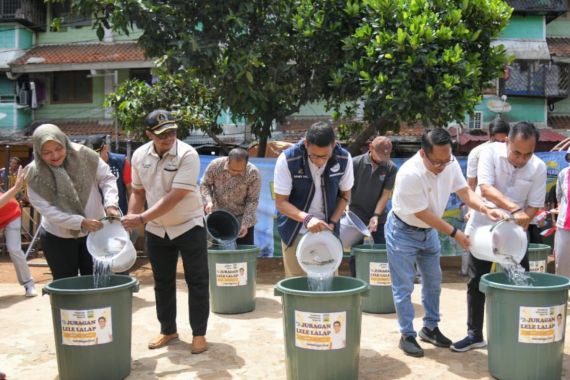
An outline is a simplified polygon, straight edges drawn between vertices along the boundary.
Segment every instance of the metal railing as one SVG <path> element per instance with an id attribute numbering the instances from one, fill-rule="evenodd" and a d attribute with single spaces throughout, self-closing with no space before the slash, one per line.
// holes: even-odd
<path id="1" fill-rule="evenodd" d="M 41 30 L 45 30 L 46 26 L 46 6 L 42 0 L 0 0 L 0 22 L 19 22 L 33 29 Z"/>
<path id="2" fill-rule="evenodd" d="M 546 63 L 538 61 L 516 61 L 509 67 L 509 76 L 507 80 L 501 80 L 500 85 L 500 93 L 510 96 L 541 97 L 555 99 L 567 98 L 569 92 L 570 72 L 568 64 L 560 63 Z"/>

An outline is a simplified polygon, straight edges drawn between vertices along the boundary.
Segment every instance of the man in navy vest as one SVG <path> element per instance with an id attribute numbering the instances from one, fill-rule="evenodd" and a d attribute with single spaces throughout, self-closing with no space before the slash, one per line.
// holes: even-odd
<path id="1" fill-rule="evenodd" d="M 131 166 L 125 155 L 116 153 L 109 152 L 108 146 L 106 143 L 106 136 L 102 135 L 96 135 L 90 137 L 87 145 L 100 155 L 101 159 L 106 162 L 117 179 L 117 186 L 119 194 L 119 205 L 122 213 L 126 216 L 128 209 L 128 199 L 131 189 Z"/>
<path id="2" fill-rule="evenodd" d="M 305 275 L 296 258 L 296 248 L 303 234 L 307 232 L 333 231 L 338 234 L 338 223 L 350 199 L 350 195 L 354 180 L 352 159 L 349 153 L 337 143 L 332 126 L 321 121 L 309 127 L 305 138 L 282 153 L 277 159 L 274 175 L 274 187 L 277 211 L 278 228 L 281 238 L 285 272 L 286 277 Z"/>

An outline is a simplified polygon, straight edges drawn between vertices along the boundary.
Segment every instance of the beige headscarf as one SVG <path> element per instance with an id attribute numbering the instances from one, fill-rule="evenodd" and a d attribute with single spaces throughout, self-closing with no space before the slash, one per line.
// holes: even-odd
<path id="1" fill-rule="evenodd" d="M 26 180 L 29 187 L 47 201 L 55 205 L 62 211 L 74 214 L 84 215 L 84 210 L 88 200 L 99 162 L 99 155 L 87 147 L 71 142 L 68 138 L 55 124 L 41 124 L 34 132 L 32 136 L 34 161 L 28 165 Z M 61 167 L 54 167 L 47 164 L 41 157 L 41 148 L 47 141 L 54 141 L 66 148 L 66 157 Z"/>

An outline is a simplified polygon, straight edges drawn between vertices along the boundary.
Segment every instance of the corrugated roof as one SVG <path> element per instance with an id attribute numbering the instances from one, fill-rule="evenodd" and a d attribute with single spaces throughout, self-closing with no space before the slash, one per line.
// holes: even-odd
<path id="1" fill-rule="evenodd" d="M 44 123 L 49 123 L 57 125 L 67 136 L 83 136 L 99 134 L 111 135 L 115 135 L 115 129 L 113 125 L 108 123 L 102 123 L 98 120 L 83 119 L 73 120 L 67 119 L 63 120 L 35 121 L 30 128 L 29 133 L 30 135 L 36 127 Z M 118 134 L 122 134 L 120 130 Z"/>
<path id="2" fill-rule="evenodd" d="M 547 37 L 547 41 L 550 53 L 552 56 L 561 57 L 570 57 L 570 37 Z"/>
<path id="3" fill-rule="evenodd" d="M 555 129 L 559 129 L 570 130 L 570 115 L 553 115 L 548 117 L 548 123 L 551 128 Z"/>
<path id="4" fill-rule="evenodd" d="M 146 60 L 143 49 L 134 43 L 98 43 L 94 44 L 41 45 L 34 47 L 28 51 L 21 57 L 10 63 L 10 66 L 31 65 L 68 64 L 99 63 L 136 61 L 137 62 Z"/>

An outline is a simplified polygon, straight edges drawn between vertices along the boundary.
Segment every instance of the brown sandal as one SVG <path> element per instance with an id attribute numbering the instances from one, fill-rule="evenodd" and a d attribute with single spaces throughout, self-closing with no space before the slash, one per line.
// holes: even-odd
<path id="1" fill-rule="evenodd" d="M 150 349 L 155 349 L 160 348 L 168 344 L 171 340 L 179 338 L 178 337 L 178 333 L 172 333 L 174 334 L 169 334 L 167 335 L 161 334 L 157 337 L 149 342 L 148 347 Z"/>

